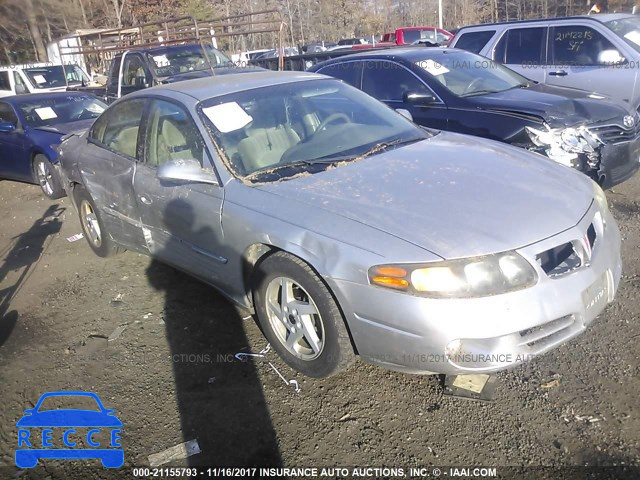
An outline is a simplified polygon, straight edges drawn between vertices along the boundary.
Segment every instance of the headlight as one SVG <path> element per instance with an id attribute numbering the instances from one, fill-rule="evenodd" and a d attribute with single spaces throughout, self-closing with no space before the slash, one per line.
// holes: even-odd
<path id="1" fill-rule="evenodd" d="M 543 147 L 546 154 L 549 158 L 564 165 L 573 167 L 578 166 L 576 163 L 579 154 L 593 154 L 598 147 L 602 145 L 602 141 L 593 133 L 586 128 L 582 126 L 577 128 L 539 130 L 531 127 L 525 127 L 526 130 L 533 144 L 539 147 Z"/>
<path id="2" fill-rule="evenodd" d="M 371 284 L 402 291 L 416 295 L 437 298 L 465 298 L 489 296 L 527 288 L 534 285 L 537 280 L 537 275 L 532 265 L 516 252 L 505 252 L 505 253 L 418 265 L 401 264 L 376 266 L 369 269 L 369 279 Z"/>
<path id="3" fill-rule="evenodd" d="M 594 199 L 597 204 L 599 209 L 602 214 L 608 213 L 608 203 L 606 195 L 602 188 L 596 182 L 592 182 L 593 184 L 593 189 Z"/>

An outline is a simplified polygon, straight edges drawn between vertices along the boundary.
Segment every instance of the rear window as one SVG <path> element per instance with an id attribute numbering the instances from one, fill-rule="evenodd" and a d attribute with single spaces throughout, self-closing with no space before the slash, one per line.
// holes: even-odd
<path id="1" fill-rule="evenodd" d="M 455 44 L 455 48 L 466 50 L 475 53 L 479 53 L 484 48 L 488 41 L 492 38 L 496 31 L 494 30 L 486 30 L 482 31 L 478 31 L 465 33 L 461 34 Z"/>
<path id="2" fill-rule="evenodd" d="M 514 65 L 539 65 L 543 63 L 544 56 L 543 53 L 546 43 L 547 27 L 533 27 L 531 28 L 519 28 L 509 30 L 501 39 L 496 47 L 494 60 L 502 63 Z"/>
<path id="3" fill-rule="evenodd" d="M 9 72 L 7 71 L 4 71 L 0 72 L 0 90 L 6 90 L 10 91 L 11 90 L 11 86 L 9 80 Z"/>

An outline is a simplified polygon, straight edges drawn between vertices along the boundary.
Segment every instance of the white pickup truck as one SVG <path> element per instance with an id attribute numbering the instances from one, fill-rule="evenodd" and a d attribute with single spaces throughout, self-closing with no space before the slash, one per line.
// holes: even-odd
<path id="1" fill-rule="evenodd" d="M 66 90 L 69 86 L 86 85 L 90 83 L 89 76 L 76 64 L 58 65 L 47 63 L 35 63 L 33 64 L 4 66 L 0 66 L 0 97 L 4 97 L 19 94 L 53 92 Z"/>

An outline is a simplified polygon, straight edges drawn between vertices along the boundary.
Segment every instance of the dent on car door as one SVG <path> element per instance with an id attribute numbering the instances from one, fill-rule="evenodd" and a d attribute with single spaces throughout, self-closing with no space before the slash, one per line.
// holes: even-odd
<path id="1" fill-rule="evenodd" d="M 536 27 L 514 28 L 508 29 L 500 38 L 493 51 L 493 59 L 497 62 L 504 64 L 513 70 L 530 79 L 544 84 L 546 76 L 546 47 L 548 31 L 548 26 L 534 26 Z"/>
<path id="2" fill-rule="evenodd" d="M 550 61 L 546 82 L 553 85 L 578 88 L 590 91 L 606 94 L 629 102 L 633 95 L 633 88 L 636 72 L 636 68 L 622 68 L 625 60 L 620 52 L 611 40 L 595 28 L 584 24 L 568 24 L 553 27 L 550 31 L 548 48 Z"/>
<path id="3" fill-rule="evenodd" d="M 152 255 L 213 284 L 222 283 L 224 267 L 227 261 L 222 250 L 222 234 L 220 218 L 223 199 L 223 190 L 217 185 L 160 180 L 156 173 L 161 165 L 178 160 L 193 160 L 210 169 L 211 165 L 203 139 L 190 113 L 182 106 L 172 102 L 156 99 L 151 104 L 143 140 L 144 161 L 135 172 L 134 187 L 142 221 L 145 243 Z"/>
<path id="4" fill-rule="evenodd" d="M 146 106 L 144 99 L 132 99 L 113 106 L 97 119 L 89 133 L 83 159 L 80 163 L 81 175 L 85 186 L 100 211 L 104 213 L 103 218 L 107 230 L 116 242 L 131 249 L 140 250 L 143 240 L 139 214 L 133 188 L 133 178 L 136 167 L 136 161 L 139 157 L 139 134 Z"/>
<path id="5" fill-rule="evenodd" d="M 6 122 L 12 125 L 17 130 L 5 132 L 0 132 L 0 175 L 5 178 L 9 178 L 17 180 L 31 181 L 33 177 L 31 173 L 31 166 L 26 154 L 26 146 L 24 136 L 18 128 L 20 127 L 18 118 L 12 106 L 8 103 L 4 102 L 0 102 L 0 122 Z"/>
<path id="6" fill-rule="evenodd" d="M 417 124 L 428 127 L 442 129 L 447 129 L 447 107 L 436 95 L 417 75 L 398 63 L 386 61 L 371 61 L 365 63 L 363 68 L 362 85 L 362 90 L 395 109 L 406 109 L 412 114 L 413 120 Z M 436 102 L 425 104 L 412 103 L 405 100 L 407 94 L 431 95 L 436 97 Z"/>

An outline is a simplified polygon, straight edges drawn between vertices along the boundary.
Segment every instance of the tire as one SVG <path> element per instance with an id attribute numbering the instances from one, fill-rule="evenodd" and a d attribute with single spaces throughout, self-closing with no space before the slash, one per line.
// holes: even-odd
<path id="1" fill-rule="evenodd" d="M 292 368 L 309 377 L 320 378 L 333 376 L 354 362 L 355 356 L 342 314 L 336 301 L 323 281 L 303 260 L 284 252 L 278 252 L 269 256 L 258 265 L 254 277 L 254 287 L 253 294 L 255 308 L 260 325 L 265 336 L 282 359 Z"/>
<path id="2" fill-rule="evenodd" d="M 87 191 L 82 186 L 77 186 L 74 190 L 74 196 L 84 236 L 95 254 L 101 257 L 109 257 L 120 253 L 125 250 L 116 244 L 110 237 L 101 216 L 101 212 L 97 209 L 93 200 Z"/>
<path id="3" fill-rule="evenodd" d="M 32 164 L 33 177 L 36 184 L 39 184 L 45 196 L 51 199 L 56 199 L 64 197 L 66 194 L 57 173 L 47 157 L 41 154 L 36 154 Z"/>

